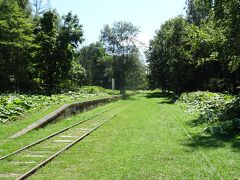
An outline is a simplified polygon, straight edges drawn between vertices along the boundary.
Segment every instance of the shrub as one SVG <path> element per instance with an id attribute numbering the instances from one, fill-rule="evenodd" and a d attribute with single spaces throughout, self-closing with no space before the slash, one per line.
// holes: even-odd
<path id="1" fill-rule="evenodd" d="M 226 94 L 207 92 L 203 92 L 199 92 L 185 93 L 181 95 L 178 101 L 186 104 L 187 106 L 187 112 L 191 113 L 195 113 L 196 111 L 199 115 L 199 119 L 197 119 L 201 122 L 207 122 L 209 126 L 205 128 L 205 131 L 213 133 L 220 133 L 222 134 L 240 130 L 240 98 L 236 97 Z"/>

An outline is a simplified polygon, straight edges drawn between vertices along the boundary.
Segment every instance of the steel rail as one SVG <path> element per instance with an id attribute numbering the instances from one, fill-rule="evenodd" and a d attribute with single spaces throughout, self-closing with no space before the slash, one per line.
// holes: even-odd
<path id="1" fill-rule="evenodd" d="M 85 119 L 79 122 L 67 127 L 52 134 L 37 141 L 32 143 L 17 150 L 0 158 L 0 160 L 3 160 L 11 156 L 21 152 L 22 151 L 23 151 L 40 143 L 53 137 L 70 129 L 91 119 L 93 119 L 93 118 L 103 114 L 104 113 L 108 111 L 110 111 L 110 109 L 108 109 L 106 110 L 101 112 Z"/>
<path id="2" fill-rule="evenodd" d="M 124 110 L 128 108 L 129 106 L 125 107 L 127 108 L 122 109 L 105 120 L 101 123 L 99 124 L 95 127 L 81 136 L 79 137 L 74 141 L 56 153 L 51 156 L 47 159 L 42 162 L 27 172 L 21 176 L 16 179 L 18 180 L 22 180 L 27 178 L 34 174 L 37 170 L 44 166 L 55 158 L 60 154 L 74 145 L 86 137 L 97 129 L 116 116 Z"/>

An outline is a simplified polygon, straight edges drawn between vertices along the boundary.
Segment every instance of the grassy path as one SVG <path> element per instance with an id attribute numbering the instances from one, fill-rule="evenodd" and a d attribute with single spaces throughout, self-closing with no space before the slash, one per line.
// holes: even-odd
<path id="1" fill-rule="evenodd" d="M 195 138 L 198 133 L 202 131 L 202 127 L 191 127 L 190 123 L 193 119 L 193 117 L 186 115 L 180 106 L 170 103 L 167 98 L 160 98 L 139 96 L 125 102 L 127 104 L 132 103 L 130 107 L 90 136 L 55 160 L 46 167 L 39 171 L 32 179 L 50 179 L 56 177 L 59 179 L 138 179 L 179 179 L 187 178 L 194 179 L 231 179 L 240 177 L 239 168 L 239 152 L 231 149 L 227 144 L 221 147 L 210 148 L 199 145 Z"/>
<path id="2" fill-rule="evenodd" d="M 29 179 L 129 179 L 184 179 L 188 178 L 193 179 L 238 179 L 240 176 L 240 162 L 239 149 L 233 148 L 231 143 L 202 137 L 198 135 L 202 132 L 202 127 L 196 126 L 192 126 L 193 117 L 185 114 L 183 109 L 179 105 L 171 104 L 167 98 L 161 97 L 147 97 L 140 95 L 128 100 L 117 102 L 123 105 L 131 105 L 127 109 L 106 124 L 74 147 L 64 153 L 34 175 Z"/>

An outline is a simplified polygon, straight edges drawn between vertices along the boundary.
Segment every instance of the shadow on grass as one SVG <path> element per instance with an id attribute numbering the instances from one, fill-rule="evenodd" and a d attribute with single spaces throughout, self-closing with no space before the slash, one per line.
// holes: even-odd
<path id="1" fill-rule="evenodd" d="M 234 149 L 238 151 L 240 150 L 240 139 L 236 138 L 239 134 L 239 132 L 235 131 L 233 132 L 229 132 L 225 134 L 196 134 L 192 136 L 192 138 L 184 142 L 184 144 L 190 147 L 197 148 L 201 147 L 204 148 L 219 148 L 228 145 Z"/>
<path id="2" fill-rule="evenodd" d="M 149 93 L 144 97 L 149 98 L 165 98 L 165 100 L 160 102 L 157 103 L 159 104 L 173 104 L 175 103 L 177 99 L 174 95 L 173 93 L 167 92 L 155 92 L 153 93 Z"/>
<path id="3" fill-rule="evenodd" d="M 230 145 L 234 150 L 239 151 L 240 149 L 240 141 L 239 131 L 232 131 L 225 134 L 209 134 L 207 135 L 203 133 L 196 134 L 192 136 L 192 139 L 190 138 L 184 142 L 184 145 L 195 148 L 201 147 L 204 148 L 218 148 L 226 146 L 226 145 Z M 173 104 L 176 102 L 177 98 L 173 93 L 153 92 L 154 93 L 149 93 L 144 97 L 149 98 L 164 98 L 164 100 L 156 103 L 161 104 Z M 201 118 L 197 118 L 186 122 L 186 125 L 191 127 L 192 128 L 194 127 L 203 125 L 205 123 Z"/>
<path id="4" fill-rule="evenodd" d="M 136 99 L 136 98 L 128 94 L 124 94 L 126 95 L 123 95 L 122 100 L 126 100 L 135 101 Z"/>
<path id="5" fill-rule="evenodd" d="M 149 93 L 145 96 L 148 98 L 161 98 L 162 97 L 167 98 L 171 98 L 175 95 L 173 93 L 167 92 L 152 92 L 154 93 Z"/>
<path id="6" fill-rule="evenodd" d="M 202 119 L 198 118 L 194 119 L 191 120 L 186 122 L 187 125 L 191 127 L 195 127 L 201 125 L 205 123 Z"/>
<path id="7" fill-rule="evenodd" d="M 238 138 L 236 138 L 233 142 L 232 140 L 232 144 L 231 147 L 237 150 L 240 150 L 240 139 Z"/>
<path id="8" fill-rule="evenodd" d="M 165 100 L 157 103 L 160 104 L 173 104 L 177 101 L 174 99 L 169 99 Z"/>

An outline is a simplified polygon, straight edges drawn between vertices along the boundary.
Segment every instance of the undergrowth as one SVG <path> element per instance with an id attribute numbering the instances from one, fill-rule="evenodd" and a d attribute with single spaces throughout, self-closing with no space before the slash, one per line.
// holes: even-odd
<path id="1" fill-rule="evenodd" d="M 199 113 L 198 123 L 205 122 L 209 125 L 204 130 L 211 133 L 216 134 L 220 133 L 221 134 L 231 133 L 240 131 L 240 97 L 234 96 L 227 94 L 207 92 L 198 91 L 200 92 L 183 93 L 180 97 L 178 101 L 187 105 L 187 112 L 192 113 Z"/>
<path id="2" fill-rule="evenodd" d="M 50 96 L 40 95 L 35 95 L 19 94 L 15 93 L 7 94 L 1 94 L 0 97 L 0 123 L 5 123 L 17 120 L 19 116 L 20 116 L 25 113 L 51 105 L 74 101 L 96 97 L 102 97 L 102 96 L 118 94 L 118 91 L 108 90 L 101 87 L 93 86 L 84 86 L 77 91 L 72 91 L 64 92 L 60 94 L 55 94 Z"/>

